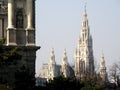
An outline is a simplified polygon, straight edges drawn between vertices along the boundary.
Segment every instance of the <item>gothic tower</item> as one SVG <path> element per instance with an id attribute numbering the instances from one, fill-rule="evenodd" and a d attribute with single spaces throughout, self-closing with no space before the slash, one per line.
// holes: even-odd
<path id="1" fill-rule="evenodd" d="M 64 76 L 65 77 L 69 77 L 70 75 L 69 66 L 67 58 L 66 49 L 64 51 L 64 56 L 63 54 L 62 60 L 61 71 Z"/>
<path id="2" fill-rule="evenodd" d="M 57 76 L 56 65 L 55 58 L 54 49 L 52 49 L 50 53 L 50 60 L 48 68 L 48 79 L 52 79 Z"/>
<path id="3" fill-rule="evenodd" d="M 7 79 L 7 83 L 14 84 L 15 78 L 15 74 L 20 68 L 24 66 L 25 68 L 29 69 L 30 73 L 34 75 L 35 75 L 35 69 L 36 51 L 41 47 L 37 47 L 35 44 L 35 0 L 0 0 L 0 39 L 1 39 L 5 38 L 6 40 L 5 44 L 1 47 L 3 47 L 5 51 L 9 51 L 15 48 L 19 49 L 18 50 L 17 52 L 21 55 L 21 59 L 19 60 L 15 60 L 15 64 L 12 64 L 12 66 L 7 66 L 7 70 L 5 67 L 3 70 L 0 70 L 0 77 L 3 77 L 6 81 Z M 8 71 L 5 73 L 8 75 L 4 75 L 4 70 Z M 1 76 L 2 75 L 4 76 Z"/>
<path id="4" fill-rule="evenodd" d="M 105 64 L 104 55 L 102 53 L 100 64 L 100 78 L 103 79 L 101 80 L 105 82 L 107 79 L 106 67 Z"/>
<path id="5" fill-rule="evenodd" d="M 89 73 L 90 75 L 90 73 L 94 73 L 94 61 L 92 43 L 92 36 L 90 34 L 90 28 L 89 28 L 87 16 L 86 9 L 85 9 L 83 13 L 82 21 L 81 30 L 81 31 L 78 42 L 78 46 L 75 52 L 75 75 L 77 78 L 81 78 L 85 75 Z"/>

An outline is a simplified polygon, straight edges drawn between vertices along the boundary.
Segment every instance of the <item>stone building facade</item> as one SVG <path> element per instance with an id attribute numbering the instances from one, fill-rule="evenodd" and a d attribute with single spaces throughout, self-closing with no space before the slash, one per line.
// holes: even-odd
<path id="1" fill-rule="evenodd" d="M 21 58 L 18 60 L 14 60 L 15 62 L 15 64 L 12 64 L 6 67 L 5 66 L 1 66 L 0 69 L 0 78 L 1 78 L 7 82 L 8 84 L 13 85 L 14 85 L 15 79 L 15 75 L 16 71 L 20 69 L 20 68 L 24 66 L 25 68 L 29 69 L 30 73 L 35 75 L 35 69 L 36 51 L 41 47 L 37 47 L 35 44 L 35 30 L 36 32 L 35 23 L 35 0 L 0 0 L 0 39 L 1 39 L 5 38 L 6 40 L 5 44 L 1 46 L 5 51 L 9 51 L 15 48 L 18 48 L 17 52 L 21 55 Z"/>

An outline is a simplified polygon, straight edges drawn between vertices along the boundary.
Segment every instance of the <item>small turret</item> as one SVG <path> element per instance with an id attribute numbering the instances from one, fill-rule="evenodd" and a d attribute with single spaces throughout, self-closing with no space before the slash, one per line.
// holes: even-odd
<path id="1" fill-rule="evenodd" d="M 66 77 L 69 77 L 70 75 L 69 66 L 66 53 L 66 48 L 64 51 L 64 56 L 63 54 L 62 61 L 61 70 L 62 74 Z"/>
<path id="2" fill-rule="evenodd" d="M 55 59 L 54 49 L 52 47 L 52 49 L 50 53 L 50 64 L 56 64 Z"/>
<path id="3" fill-rule="evenodd" d="M 104 82 L 105 81 L 107 80 L 106 66 L 105 65 L 104 55 L 102 53 L 100 64 L 100 76 Z"/>
<path id="4" fill-rule="evenodd" d="M 66 53 L 66 49 L 65 48 L 64 53 L 62 60 L 62 64 L 68 65 L 67 57 Z"/>
<path id="5" fill-rule="evenodd" d="M 48 79 L 52 79 L 57 76 L 57 72 L 55 59 L 54 49 L 52 48 L 51 52 L 50 53 L 50 61 L 49 66 L 48 70 L 49 68 L 48 73 Z"/>

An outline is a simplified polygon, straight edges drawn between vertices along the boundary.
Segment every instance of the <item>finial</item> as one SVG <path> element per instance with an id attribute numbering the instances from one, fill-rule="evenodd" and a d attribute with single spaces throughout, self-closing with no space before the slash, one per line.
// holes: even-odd
<path id="1" fill-rule="evenodd" d="M 86 11 L 87 3 L 88 2 L 85 2 L 84 10 L 85 9 Z"/>
<path id="2" fill-rule="evenodd" d="M 83 16 L 84 14 L 86 17 L 86 11 L 87 3 L 86 1 L 84 8 Z"/>

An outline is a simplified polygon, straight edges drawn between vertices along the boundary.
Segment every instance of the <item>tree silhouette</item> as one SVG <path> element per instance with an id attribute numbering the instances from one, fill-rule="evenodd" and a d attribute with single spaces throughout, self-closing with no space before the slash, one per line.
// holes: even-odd
<path id="1" fill-rule="evenodd" d="M 60 76 L 55 78 L 52 80 L 48 80 L 50 81 L 46 83 L 46 88 L 50 90 L 80 90 L 80 87 L 81 89 L 84 85 L 79 81 L 74 78 L 65 78 L 64 76 Z"/>

